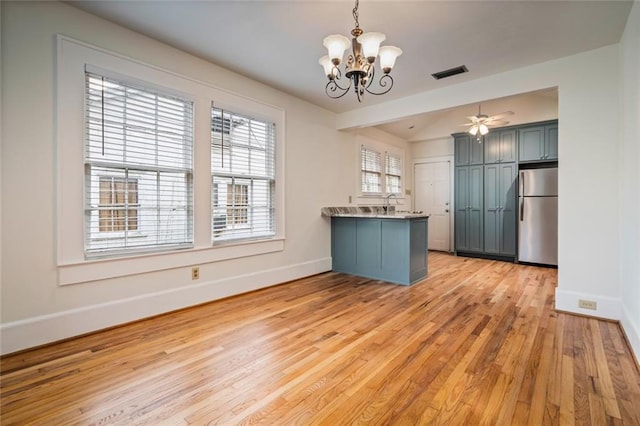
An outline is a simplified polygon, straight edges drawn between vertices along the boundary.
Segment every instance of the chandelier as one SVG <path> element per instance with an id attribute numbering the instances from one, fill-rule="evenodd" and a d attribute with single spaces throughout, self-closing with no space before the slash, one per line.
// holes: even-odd
<path id="1" fill-rule="evenodd" d="M 339 98 L 345 95 L 353 85 L 359 103 L 361 102 L 365 91 L 374 95 L 381 95 L 389 92 L 393 85 L 393 79 L 389 74 L 402 50 L 394 46 L 386 46 L 380 47 L 381 42 L 385 40 L 386 36 L 378 32 L 370 32 L 366 33 L 359 27 L 358 14 L 359 0 L 356 0 L 352 13 L 355 21 L 355 28 L 351 31 L 352 39 L 339 34 L 327 36 L 322 43 L 327 49 L 329 54 L 320 58 L 319 62 L 323 67 L 329 81 L 324 89 L 330 98 Z M 383 74 L 378 80 L 376 86 L 370 87 L 375 79 L 375 62 L 378 55 L 380 59 L 380 64 Z M 351 44 L 352 52 L 348 54 L 345 67 L 344 78 L 339 66 L 342 61 L 344 52 Z"/>

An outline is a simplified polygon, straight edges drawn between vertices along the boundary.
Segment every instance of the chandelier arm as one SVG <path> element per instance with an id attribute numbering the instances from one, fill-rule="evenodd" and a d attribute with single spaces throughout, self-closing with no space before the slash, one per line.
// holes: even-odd
<path id="1" fill-rule="evenodd" d="M 375 95 L 381 95 L 385 94 L 389 92 L 393 86 L 394 81 L 392 77 L 388 74 L 385 74 L 379 79 L 378 84 L 383 90 L 379 92 L 371 91 L 367 85 L 366 90 L 369 94 Z"/>
<path id="2" fill-rule="evenodd" d="M 370 87 L 373 82 L 375 77 L 375 66 L 372 64 L 366 63 L 365 68 L 367 73 L 366 78 L 366 82 L 365 89 L 369 92 L 368 88 Z"/>
<path id="3" fill-rule="evenodd" d="M 346 88 L 342 87 L 334 80 L 330 80 L 327 84 L 325 88 L 325 92 L 330 98 L 337 99 L 343 97 L 349 90 L 351 86 L 351 80 L 349 80 L 349 84 Z"/>

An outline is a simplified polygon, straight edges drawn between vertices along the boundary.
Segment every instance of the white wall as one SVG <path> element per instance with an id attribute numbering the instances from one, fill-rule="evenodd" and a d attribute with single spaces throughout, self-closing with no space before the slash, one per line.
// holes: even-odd
<path id="1" fill-rule="evenodd" d="M 556 296 L 556 305 L 558 309 L 616 319 L 620 318 L 621 306 L 619 253 L 619 204 L 617 189 L 619 185 L 618 156 L 621 106 L 619 100 L 619 47 L 615 45 L 588 52 L 416 95 L 410 97 L 340 114 L 338 118 L 338 128 L 346 128 L 373 125 L 424 112 L 441 110 L 493 98 L 499 98 L 558 86 L 559 150 L 560 171 L 559 180 L 559 282 Z M 598 310 L 594 312 L 578 308 L 578 298 L 587 298 L 598 302 Z"/>
<path id="2" fill-rule="evenodd" d="M 2 221 L 1 320 L 2 354 L 121 323 L 308 275 L 330 269 L 330 222 L 319 215 L 321 206 L 345 204 L 351 190 L 341 183 L 353 179 L 353 136 L 336 130 L 334 114 L 74 8 L 58 2 L 2 2 L 2 157 L 1 161 Z M 286 238 L 283 251 L 200 265 L 200 280 L 191 281 L 190 267 L 161 270 L 162 256 L 157 257 L 158 271 L 59 287 L 56 255 L 54 105 L 55 37 L 58 33 L 284 109 L 286 114 L 285 220 Z"/>
<path id="3" fill-rule="evenodd" d="M 362 137 L 380 144 L 381 147 L 388 146 L 392 148 L 398 148 L 404 152 L 403 163 L 404 176 L 403 189 L 411 191 L 413 184 L 411 161 L 411 153 L 410 144 L 403 140 L 395 136 L 378 129 L 370 127 L 349 132 L 351 136 L 355 136 L 356 140 L 353 144 L 354 150 L 353 149 L 354 156 L 351 161 L 350 169 L 354 172 L 352 189 L 353 188 L 352 204 L 357 205 L 382 205 L 386 200 L 382 197 L 356 196 L 359 189 L 360 182 L 358 172 L 360 169 L 360 146 L 357 138 Z M 411 196 L 404 195 L 395 198 L 389 202 L 393 205 L 396 205 L 396 210 L 407 210 L 411 208 Z M 342 204 L 346 206 L 350 204 Z"/>
<path id="4" fill-rule="evenodd" d="M 633 6 L 621 41 L 622 101 L 623 112 L 622 119 L 622 139 L 620 153 L 620 255 L 622 313 L 621 321 L 627 336 L 636 354 L 636 358 L 640 360 L 640 171 L 640 27 L 640 2 L 636 1 Z"/>

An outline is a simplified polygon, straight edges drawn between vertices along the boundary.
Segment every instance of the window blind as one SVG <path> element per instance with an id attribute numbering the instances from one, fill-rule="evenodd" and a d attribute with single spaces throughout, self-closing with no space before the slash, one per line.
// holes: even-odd
<path id="1" fill-rule="evenodd" d="M 382 193 L 382 176 L 381 153 L 372 149 L 366 147 L 362 144 L 361 149 L 361 191 L 364 193 Z"/>
<path id="2" fill-rule="evenodd" d="M 191 247 L 193 242 L 193 197 L 192 193 L 193 105 L 191 101 L 134 84 L 109 78 L 86 71 L 85 76 L 85 251 L 86 257 L 101 257 L 135 252 Z"/>
<path id="3" fill-rule="evenodd" d="M 213 242 L 243 239 L 260 239 L 275 235 L 275 212 L 274 208 L 275 188 L 275 123 L 263 121 L 244 115 L 212 107 L 211 145 L 212 185 L 212 238 Z"/>
<path id="4" fill-rule="evenodd" d="M 401 182 L 402 170 L 402 162 L 400 157 L 394 156 L 387 153 L 385 159 L 386 192 L 388 194 L 401 194 L 402 188 Z"/>

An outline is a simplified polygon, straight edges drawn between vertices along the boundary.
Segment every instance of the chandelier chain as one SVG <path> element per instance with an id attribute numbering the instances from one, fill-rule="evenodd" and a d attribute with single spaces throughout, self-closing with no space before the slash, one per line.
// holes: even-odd
<path id="1" fill-rule="evenodd" d="M 355 2 L 355 6 L 352 12 L 353 13 L 353 17 L 355 21 L 355 25 L 356 29 L 359 29 L 359 22 L 358 18 L 359 18 L 358 10 L 359 4 L 359 0 L 356 0 Z"/>

